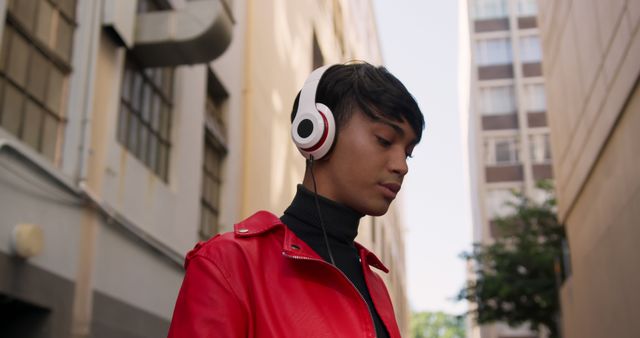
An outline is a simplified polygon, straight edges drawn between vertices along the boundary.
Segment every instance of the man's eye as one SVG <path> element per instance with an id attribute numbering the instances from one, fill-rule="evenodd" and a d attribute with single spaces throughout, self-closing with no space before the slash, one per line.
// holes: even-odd
<path id="1" fill-rule="evenodd" d="M 376 136 L 378 142 L 381 146 L 385 147 L 389 147 L 391 144 L 392 143 L 388 140 L 378 136 Z"/>

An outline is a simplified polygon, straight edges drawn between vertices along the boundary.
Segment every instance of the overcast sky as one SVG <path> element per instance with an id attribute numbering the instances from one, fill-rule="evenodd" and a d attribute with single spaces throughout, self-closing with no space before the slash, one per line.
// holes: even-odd
<path id="1" fill-rule="evenodd" d="M 464 166 L 458 88 L 458 1 L 446 0 L 374 0 L 376 14 L 384 59 L 387 68 L 403 82 L 416 98 L 426 119 L 426 126 L 421 144 L 417 146 L 409 163 L 410 171 L 403 185 L 403 204 L 402 209 L 407 229 L 406 238 L 408 281 L 408 294 L 412 310 L 442 311 L 458 314 L 466 311 L 466 304 L 451 301 L 465 282 L 465 262 L 458 257 L 461 252 L 470 249 L 472 231 L 467 182 L 468 173 Z"/>

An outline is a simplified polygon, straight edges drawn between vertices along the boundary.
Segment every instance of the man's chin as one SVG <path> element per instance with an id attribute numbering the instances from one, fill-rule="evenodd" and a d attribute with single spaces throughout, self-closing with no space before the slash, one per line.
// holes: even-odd
<path id="1" fill-rule="evenodd" d="M 375 217 L 380 216 L 386 214 L 390 206 L 390 203 L 385 203 L 384 205 L 376 206 L 368 209 L 364 214 Z"/>

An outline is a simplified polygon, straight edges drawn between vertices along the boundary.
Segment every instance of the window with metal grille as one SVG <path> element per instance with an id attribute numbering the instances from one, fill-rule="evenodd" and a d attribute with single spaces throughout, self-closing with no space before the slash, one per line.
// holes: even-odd
<path id="1" fill-rule="evenodd" d="M 514 165 L 520 163 L 519 148 L 520 141 L 517 136 L 497 136 L 495 137 L 489 137 L 485 138 L 485 165 L 491 166 L 502 165 Z"/>
<path id="2" fill-rule="evenodd" d="M 205 135 L 204 139 L 201 196 L 200 236 L 204 239 L 208 238 L 220 232 L 220 224 L 219 219 L 221 186 L 223 181 L 222 164 L 227 152 L 225 113 L 228 94 L 213 72 L 209 72 L 207 96 L 205 106 Z"/>
<path id="3" fill-rule="evenodd" d="M 151 170 L 164 181 L 168 181 L 168 173 L 171 144 L 170 136 L 172 120 L 172 111 L 173 103 L 172 99 L 174 68 L 169 67 L 163 68 L 142 68 L 131 55 L 127 55 L 121 89 L 121 97 L 118 120 L 117 135 L 118 141 Z"/>
<path id="4" fill-rule="evenodd" d="M 72 71 L 70 62 L 73 36 L 76 27 L 75 16 L 76 0 L 8 0 L 6 18 L 0 49 L 0 126 L 17 137 L 55 163 L 59 162 L 63 127 L 65 120 L 65 110 L 67 94 L 68 76 Z"/>

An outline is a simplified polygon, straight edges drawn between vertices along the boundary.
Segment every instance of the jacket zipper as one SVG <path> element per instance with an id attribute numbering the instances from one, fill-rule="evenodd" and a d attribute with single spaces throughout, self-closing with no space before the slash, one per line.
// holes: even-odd
<path id="1" fill-rule="evenodd" d="M 365 305 L 366 308 L 369 315 L 369 319 L 371 320 L 370 324 L 374 329 L 373 331 L 374 333 L 373 337 L 376 337 L 375 331 L 375 327 L 374 323 L 373 316 L 369 308 L 368 304 L 362 295 L 355 286 L 343 272 L 335 266 L 323 260 L 301 256 L 296 256 L 290 255 L 283 251 L 282 254 L 287 257 L 294 259 L 314 261 L 327 265 L 332 268 L 338 271 L 344 278 L 353 288 L 356 292 Z"/>

